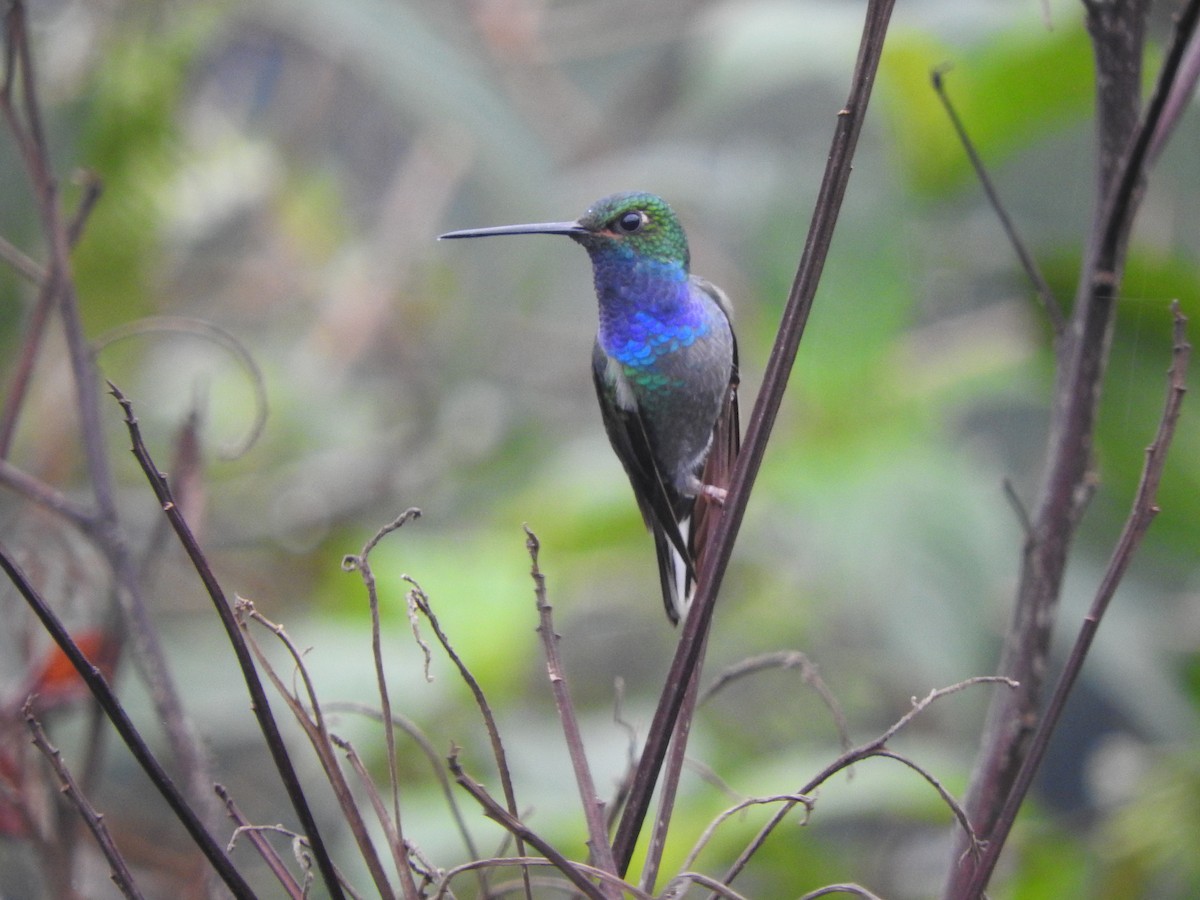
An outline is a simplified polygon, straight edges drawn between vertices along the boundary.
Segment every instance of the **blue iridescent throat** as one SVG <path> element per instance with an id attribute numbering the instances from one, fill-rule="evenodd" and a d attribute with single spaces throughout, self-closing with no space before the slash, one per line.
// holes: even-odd
<path id="1" fill-rule="evenodd" d="M 636 368 L 652 367 L 660 357 L 690 346 L 709 332 L 711 325 L 701 301 L 691 290 L 687 271 L 679 264 L 639 256 L 622 248 L 593 258 L 596 290 L 600 305 L 599 341 L 605 352 L 622 364 Z"/>

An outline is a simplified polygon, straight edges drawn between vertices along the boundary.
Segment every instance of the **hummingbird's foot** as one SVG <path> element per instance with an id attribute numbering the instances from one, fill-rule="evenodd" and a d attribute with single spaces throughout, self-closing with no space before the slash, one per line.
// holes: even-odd
<path id="1" fill-rule="evenodd" d="M 700 488 L 700 493 L 720 507 L 724 507 L 727 496 L 727 489 L 701 483 Z"/>

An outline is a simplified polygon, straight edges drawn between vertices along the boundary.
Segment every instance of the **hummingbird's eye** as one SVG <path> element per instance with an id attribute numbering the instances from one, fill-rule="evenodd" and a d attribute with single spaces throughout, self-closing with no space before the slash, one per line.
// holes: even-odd
<path id="1" fill-rule="evenodd" d="M 641 230 L 646 221 L 645 213 L 638 211 L 631 211 L 623 214 L 615 221 L 616 229 L 625 234 L 634 234 Z"/>

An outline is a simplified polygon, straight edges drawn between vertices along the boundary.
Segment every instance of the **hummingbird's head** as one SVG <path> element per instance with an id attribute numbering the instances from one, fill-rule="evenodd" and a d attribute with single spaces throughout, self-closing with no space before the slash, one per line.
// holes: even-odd
<path id="1" fill-rule="evenodd" d="M 690 262 L 686 236 L 677 218 L 666 202 L 658 196 L 642 192 L 628 192 L 609 196 L 595 202 L 580 219 L 572 222 L 553 222 L 478 228 L 444 233 L 439 239 L 452 239 L 521 234 L 554 234 L 567 236 L 585 247 L 596 265 L 615 262 L 620 264 L 641 260 L 651 260 L 666 266 L 679 266 L 686 272 Z"/>
<path id="2" fill-rule="evenodd" d="M 661 197 L 644 192 L 627 192 L 608 196 L 593 203 L 577 223 L 580 228 L 568 235 L 594 254 L 611 252 L 651 259 L 688 268 L 690 259 L 685 232 L 671 208 Z"/>

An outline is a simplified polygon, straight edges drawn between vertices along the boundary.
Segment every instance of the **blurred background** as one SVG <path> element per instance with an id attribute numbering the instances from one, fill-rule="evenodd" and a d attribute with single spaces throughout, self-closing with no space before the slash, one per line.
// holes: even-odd
<path id="1" fill-rule="evenodd" d="M 392 704 L 499 794 L 485 735 L 465 687 L 436 651 L 428 683 L 406 616 L 407 575 L 418 581 L 496 710 L 527 821 L 570 856 L 583 856 L 585 833 L 542 662 L 522 524 L 537 532 L 566 664 L 602 795 L 610 795 L 630 758 L 631 738 L 612 710 L 622 680 L 621 718 L 643 737 L 677 635 L 662 614 L 651 545 L 596 412 L 589 365 L 596 316 L 587 256 L 567 240 L 535 237 L 437 244 L 436 234 L 454 228 L 576 218 L 597 196 L 638 188 L 666 196 L 688 229 L 694 270 L 724 287 L 735 303 L 744 417 L 752 404 L 800 251 L 859 39 L 862 3 L 765 0 L 259 0 L 255 3 L 33 2 L 36 58 L 53 154 L 71 204 L 74 168 L 94 170 L 105 189 L 73 259 L 88 336 L 105 341 L 99 367 L 132 398 L 158 465 L 168 469 L 179 424 L 194 410 L 202 417 L 203 486 L 188 512 L 227 591 L 252 599 L 302 646 L 322 700 L 377 705 L 365 589 L 339 563 L 409 505 L 425 514 L 375 549 Z M 803 650 L 842 705 L 856 743 L 878 734 L 932 688 L 993 671 L 1010 611 L 1022 544 L 1021 522 L 1002 486 L 1029 503 L 1038 485 L 1053 374 L 1049 326 L 929 84 L 937 66 L 1012 215 L 1063 304 L 1069 304 L 1093 196 L 1091 55 L 1078 3 L 916 0 L 899 5 L 830 259 L 719 605 L 707 672 L 768 651 Z M 1200 431 L 1187 405 L 1160 495 L 1162 511 L 1117 597 L 993 889 L 995 898 L 1185 897 L 1200 894 L 1200 602 Z M 1118 534 L 1164 399 L 1172 297 L 1195 322 L 1200 311 L 1200 119 L 1192 109 L 1158 165 L 1136 227 L 1099 424 L 1096 493 L 1076 544 L 1062 603 L 1061 645 L 1069 644 Z M 934 896 L 946 868 L 952 816 L 913 772 L 878 759 L 825 786 L 808 827 L 785 823 L 734 886 L 750 897 L 793 897 L 831 881 L 855 881 L 892 898 Z M 710 818 L 743 797 L 795 790 L 840 752 L 833 718 L 796 669 L 740 679 L 700 710 L 664 870 L 673 873 Z M 230 653 L 195 575 L 168 541 L 147 588 L 186 705 L 213 754 L 215 771 L 253 821 L 289 822 Z M 11 460 L 64 490 L 86 489 L 63 348 L 53 341 L 43 356 Z M 46 588 L 79 621 L 104 608 L 106 586 L 92 553 L 63 523 L 6 493 L 0 497 L 3 536 L 59 580 Z M 189 847 L 115 741 L 98 803 L 133 861 L 169 886 Z M 962 793 L 991 688 L 979 687 L 936 704 L 894 743 Z M 426 760 L 399 738 L 405 835 L 443 868 L 467 858 Z M 8 133 L 0 145 L 0 234 L 41 258 L 36 208 Z M 118 408 L 105 400 L 112 454 L 134 538 L 151 534 L 158 508 L 128 452 Z M 0 266 L 0 348 L 12 360 L 34 292 L 10 268 Z M 0 896 L 38 897 L 38 872 L 21 840 L 0 840 Z M 696 866 L 717 875 L 766 819 L 756 811 L 726 822 Z M 257 443 L 243 449 L 259 413 L 255 382 L 227 345 L 181 319 L 205 321 L 232 335 L 259 367 L 269 411 Z M 342 711 L 333 723 L 385 777 L 382 732 L 371 720 Z M 3 597 L 8 645 L 45 646 L 14 597 Z M 341 863 L 365 886 L 328 796 L 313 788 Z M 118 682 L 150 737 L 161 743 L 135 672 L 125 665 Z M 487 853 L 501 838 L 464 796 L 463 812 Z M 1150 71 L 1168 33 L 1171 4 L 1155 4 Z M 4 651 L 6 692 L 19 680 L 20 655 Z M 84 888 L 88 897 L 112 893 L 102 867 Z M 248 846 L 234 857 L 257 873 Z"/>

